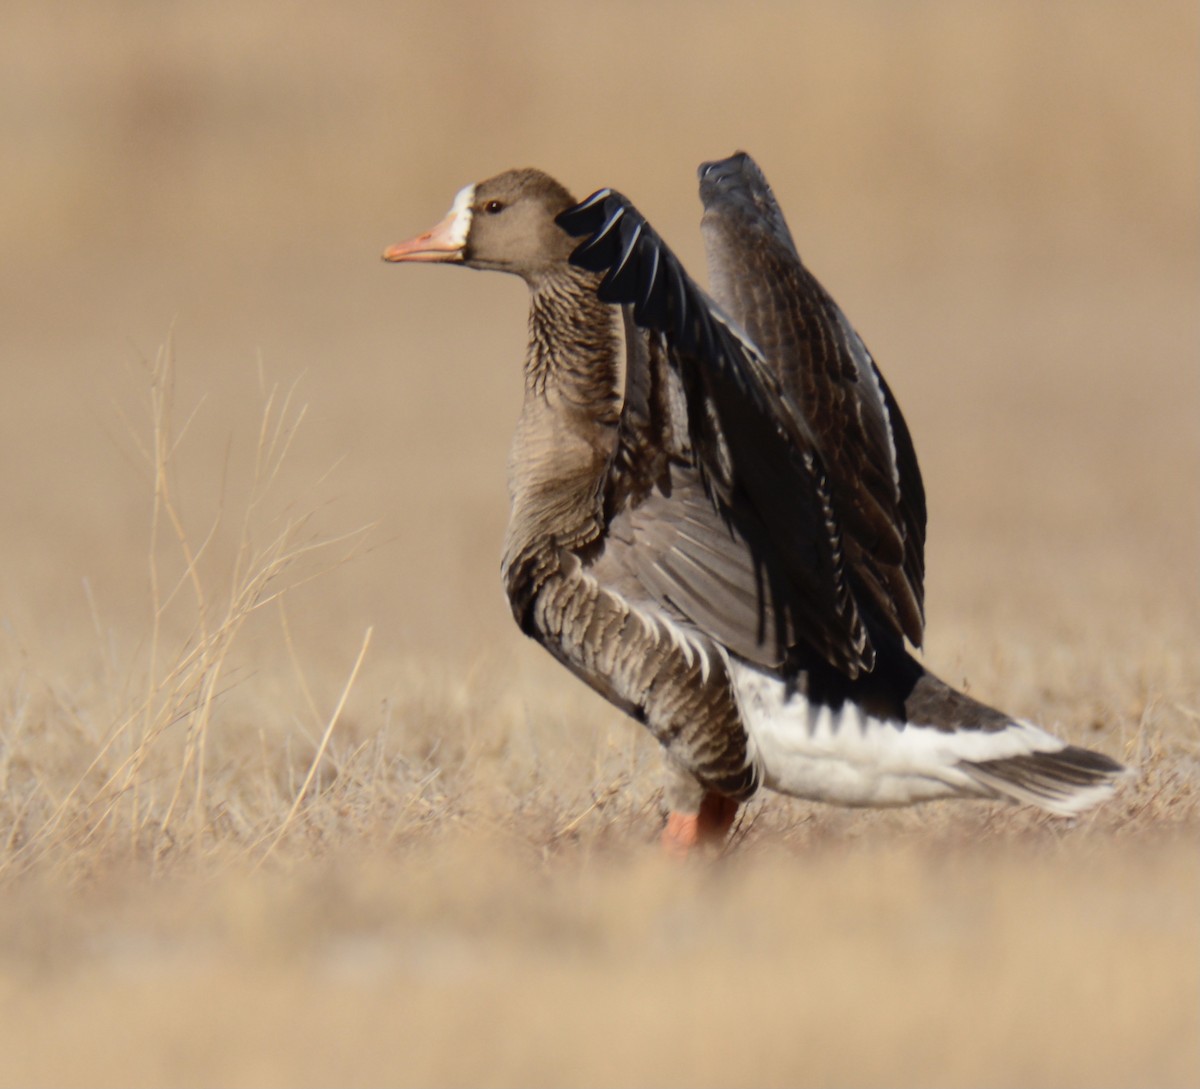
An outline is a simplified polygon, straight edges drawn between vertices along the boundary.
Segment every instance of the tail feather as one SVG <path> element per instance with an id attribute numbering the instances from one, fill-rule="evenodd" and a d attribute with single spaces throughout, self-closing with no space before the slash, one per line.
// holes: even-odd
<path id="1" fill-rule="evenodd" d="M 1127 768 L 1103 754 L 1073 745 L 1068 745 L 1058 751 L 1037 751 L 984 761 L 961 761 L 959 767 L 992 796 L 1034 805 L 1061 816 L 1074 816 L 1110 798 L 1119 779 L 1129 773 Z"/>
<path id="2" fill-rule="evenodd" d="M 884 655 L 877 670 L 851 681 L 819 662 L 785 679 L 773 670 L 732 659 L 732 673 L 749 746 L 766 786 L 794 796 L 845 805 L 892 806 L 948 797 L 1000 799 L 1032 805 L 1059 816 L 1072 817 L 1109 799 L 1128 770 L 1109 756 L 1067 743 L 1029 721 L 1015 719 L 950 687 L 906 654 Z"/>

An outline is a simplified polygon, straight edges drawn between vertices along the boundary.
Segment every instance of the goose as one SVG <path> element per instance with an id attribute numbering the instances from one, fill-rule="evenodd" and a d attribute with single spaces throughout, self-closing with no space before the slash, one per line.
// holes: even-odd
<path id="1" fill-rule="evenodd" d="M 996 710 L 947 685 L 912 656 L 924 634 L 925 495 L 913 443 L 894 395 L 849 320 L 802 262 L 779 205 L 757 164 L 744 152 L 699 167 L 702 226 L 711 290 L 706 294 L 627 197 L 603 188 L 581 202 L 539 169 L 513 169 L 459 190 L 446 217 L 432 229 L 384 251 L 387 262 L 451 264 L 516 274 L 529 286 L 530 308 L 523 400 L 509 459 L 510 514 L 500 570 L 517 625 L 584 682 L 651 731 L 666 755 L 664 848 L 675 854 L 726 840 L 739 807 L 761 788 L 824 803 L 881 808 L 951 797 L 1008 800 L 1069 818 L 1109 798 L 1126 768 L 1104 754 L 1066 743 L 1033 723 Z"/>

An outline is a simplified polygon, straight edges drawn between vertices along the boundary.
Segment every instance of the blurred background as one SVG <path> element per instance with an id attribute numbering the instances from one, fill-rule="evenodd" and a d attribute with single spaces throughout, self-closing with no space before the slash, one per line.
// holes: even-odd
<path id="1" fill-rule="evenodd" d="M 46 865 L 0 897 L 0 1080 L 24 1083 L 587 1082 L 901 1084 L 1183 1084 L 1195 1081 L 1200 687 L 1200 8 L 1188 0 L 766 2 L 451 3 L 98 0 L 84 5 L 6 0 L 0 33 L 0 649 L 1 867 L 35 857 L 25 833 L 47 830 Z M 508 441 L 520 402 L 527 301 L 520 281 L 449 268 L 385 267 L 379 253 L 439 220 L 459 187 L 513 166 L 539 165 L 582 196 L 606 184 L 624 190 L 703 280 L 695 166 L 740 148 L 754 154 L 776 190 L 802 254 L 871 346 L 914 432 L 929 497 L 927 664 L 977 695 L 1143 766 L 1138 784 L 1076 828 L 993 806 L 851 813 L 770 798 L 724 869 L 664 870 L 645 847 L 658 832 L 653 744 L 514 629 L 498 580 Z M 92 756 L 195 632 L 196 612 L 186 580 L 153 635 L 151 555 L 159 561 L 160 601 L 186 573 L 169 524 L 151 545 L 154 476 L 139 450 L 151 439 L 154 362 L 169 342 L 175 377 L 174 502 L 194 547 L 206 539 L 201 584 L 218 610 L 245 524 L 259 543 L 308 512 L 303 538 L 365 534 L 300 563 L 283 630 L 273 610 L 250 619 L 220 680 L 191 855 L 165 833 L 185 721 L 168 706 L 163 742 L 123 789 L 78 791 Z M 265 394 L 307 410 L 265 501 L 251 490 Z M 308 807 L 285 820 L 368 625 L 375 633 Z M 263 874 L 246 872 L 284 825 L 290 834 Z"/>
<path id="2" fill-rule="evenodd" d="M 930 496 L 929 637 L 979 617 L 1070 637 L 1098 624 L 1138 630 L 1196 602 L 1200 92 L 1195 3 L 892 3 L 440 4 L 403 2 L 281 6 L 256 0 L 51 5 L 9 2 L 0 47 L 0 277 L 0 346 L 9 392 L 1 405 L 0 615 L 33 642 L 90 622 L 84 578 L 106 621 L 143 623 L 149 492 L 120 417 L 138 418 L 139 366 L 172 336 L 183 407 L 205 400 L 181 457 L 197 518 L 223 487 L 221 464 L 256 436 L 259 368 L 310 407 L 287 467 L 301 488 L 322 477 L 323 520 L 334 531 L 374 522 L 371 551 L 320 588 L 319 621 L 299 628 L 317 646 L 349 646 L 374 622 L 379 659 L 418 646 L 466 654 L 512 634 L 496 576 L 506 504 L 503 462 L 518 403 L 526 305 L 521 283 L 457 270 L 383 267 L 381 248 L 434 223 L 459 187 L 514 165 L 540 165 L 581 195 L 607 184 L 628 192 L 702 279 L 695 166 L 743 147 L 759 158 L 787 213 L 802 254 L 849 314 L 886 371 L 913 429 Z"/>

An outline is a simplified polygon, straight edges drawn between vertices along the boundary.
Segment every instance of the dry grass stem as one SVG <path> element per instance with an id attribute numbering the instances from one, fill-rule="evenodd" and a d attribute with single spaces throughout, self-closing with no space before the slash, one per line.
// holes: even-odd
<path id="1" fill-rule="evenodd" d="M 273 517 L 266 511 L 305 411 L 293 408 L 293 389 L 281 398 L 277 387 L 263 388 L 263 409 L 227 580 L 223 588 L 203 568 L 229 514 L 225 485 L 199 543 L 195 545 L 178 498 L 177 470 L 185 435 L 200 411 L 197 404 L 180 428 L 175 423 L 175 374 L 173 352 L 169 344 L 159 351 L 149 369 L 150 440 L 131 430 L 131 439 L 145 460 L 153 486 L 148 547 L 149 634 L 143 650 L 142 693 L 117 718 L 84 768 L 60 795 L 44 779 L 41 789 L 50 810 L 41 824 L 14 841 L 23 822 L 15 823 L 9 838 L 13 848 L 0 863 L 0 874 L 26 870 L 45 854 L 83 851 L 99 837 L 109 840 L 122 829 L 130 852 L 155 857 L 186 845 L 175 832 L 182 812 L 186 815 L 187 843 L 198 850 L 212 834 L 211 817 L 216 805 L 206 786 L 210 734 L 219 701 L 240 683 L 232 674 L 240 636 L 251 617 L 312 579 L 345 563 L 351 552 L 325 566 L 301 565 L 344 544 L 357 545 L 364 531 L 324 536 L 310 533 L 311 510 Z M 174 780 L 166 796 L 159 793 L 164 769 L 174 765 Z M 327 729 L 322 751 L 350 689 L 347 685 Z M 87 597 L 97 632 L 103 629 L 91 590 Z M 182 728 L 183 740 L 164 751 L 164 741 Z M 185 587 L 191 588 L 190 608 L 178 596 Z M 294 656 L 291 634 L 284 626 L 284 639 Z M 29 797 L 24 809 L 35 808 L 38 799 Z M 261 528 L 277 522 L 261 541 Z M 353 673 L 360 667 L 369 634 Z M 174 543 L 174 559 L 165 544 Z"/>
<path id="2" fill-rule="evenodd" d="M 329 742 L 366 655 L 370 642 L 373 629 L 367 628 L 362 645 L 336 706 L 331 715 L 303 782 L 297 792 L 291 807 L 275 835 L 256 866 L 260 865 L 272 852 L 286 833 L 297 813 L 312 783 Z"/>

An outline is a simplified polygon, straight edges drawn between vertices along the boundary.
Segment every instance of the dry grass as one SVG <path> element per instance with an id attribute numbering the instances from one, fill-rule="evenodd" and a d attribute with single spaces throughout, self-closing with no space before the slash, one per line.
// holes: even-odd
<path id="1" fill-rule="evenodd" d="M 186 844 L 201 850 L 217 833 L 214 825 L 224 808 L 208 784 L 210 731 L 221 697 L 238 682 L 238 650 L 245 626 L 259 611 L 277 605 L 285 643 L 289 647 L 285 597 L 312 574 L 314 558 L 360 535 L 331 539 L 312 536 L 309 527 L 313 512 L 285 504 L 282 510 L 270 510 L 273 488 L 303 415 L 277 389 L 263 390 L 262 416 L 230 564 L 208 556 L 229 513 L 223 489 L 215 513 L 198 538 L 187 528 L 178 497 L 177 462 L 189 421 L 176 428 L 171 349 L 163 348 L 148 369 L 149 434 L 127 424 L 152 494 L 147 567 L 149 605 L 146 635 L 128 662 L 111 655 L 104 658 L 106 696 L 117 701 L 110 724 L 87 719 L 63 698 L 55 709 L 77 727 L 71 745 L 44 747 L 27 734 L 29 703 L 24 699 L 14 706 L 3 768 L 8 852 L 0 862 L 0 876 L 18 874 L 56 859 L 115 853 L 156 860 Z M 345 699 L 334 711 L 311 768 L 275 838 L 284 834 L 308 789 Z M 312 711 L 317 712 L 300 672 L 299 683 Z M 274 819 L 272 812 L 254 815 L 259 821 Z M 243 811 L 238 818 L 244 827 L 252 817 Z"/>
<path id="2" fill-rule="evenodd" d="M 719 870 L 664 871 L 651 854 L 624 849 L 543 866 L 522 865 L 505 843 L 456 835 L 448 845 L 355 857 L 269 877 L 177 878 L 145 897 L 124 873 L 113 873 L 90 890 L 88 919 L 44 884 L 22 885 L 0 910 L 6 932 L 38 915 L 37 942 L 5 976 L 7 1081 L 79 1080 L 146 1084 L 180 1080 L 227 1083 L 658 1084 L 1187 1084 L 1194 1080 L 1194 992 L 1196 875 L 1180 849 L 1159 845 L 1135 853 L 1096 843 L 1051 851 L 966 849 L 934 853 L 916 843 L 839 846 L 797 853 L 770 847 L 743 854 Z"/>
<path id="3" fill-rule="evenodd" d="M 280 16 L 270 5 L 210 1 L 178 6 L 90 5 L 66 24 L 32 3 L 7 12 L 0 61 L 12 150 L 0 179 L 0 338 L 10 391 L 0 409 L 0 683 L 0 1084 L 1195 1084 L 1200 1081 L 1200 656 L 1197 237 L 1197 18 L 1192 5 L 779 5 L 750 13 L 706 6 L 351 5 Z M 681 869 L 658 859 L 658 756 L 644 736 L 516 633 L 496 583 L 507 435 L 516 407 L 525 315 L 521 285 L 443 270 L 381 269 L 374 255 L 437 217 L 459 185 L 512 164 L 542 164 L 579 189 L 613 183 L 633 195 L 694 268 L 701 268 L 690 168 L 738 145 L 757 154 L 774 182 L 804 250 L 879 355 L 914 430 L 931 499 L 928 664 L 979 696 L 1137 765 L 1140 775 L 1108 806 L 1066 825 L 1031 811 L 962 803 L 866 814 L 765 797 L 748 810 L 724 859 Z"/>

